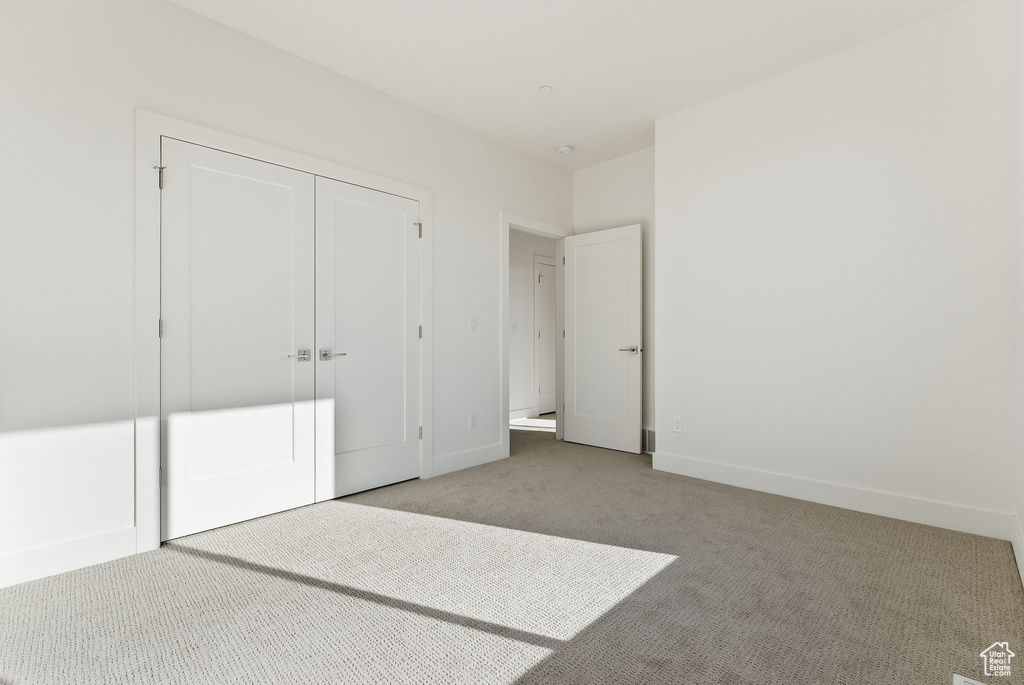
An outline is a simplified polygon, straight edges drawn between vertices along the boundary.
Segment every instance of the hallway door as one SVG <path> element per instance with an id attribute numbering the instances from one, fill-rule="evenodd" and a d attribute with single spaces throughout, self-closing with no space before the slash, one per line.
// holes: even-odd
<path id="1" fill-rule="evenodd" d="M 552 259 L 535 255 L 534 310 L 534 346 L 535 382 L 538 397 L 537 401 L 538 415 L 554 412 L 556 408 L 556 353 L 559 336 L 556 329 L 557 297 L 556 268 Z"/>
<path id="2" fill-rule="evenodd" d="M 564 239 L 565 384 L 564 439 L 569 441 L 636 453 L 641 453 L 642 369 L 642 283 L 641 228 L 637 225 L 570 236 Z"/>

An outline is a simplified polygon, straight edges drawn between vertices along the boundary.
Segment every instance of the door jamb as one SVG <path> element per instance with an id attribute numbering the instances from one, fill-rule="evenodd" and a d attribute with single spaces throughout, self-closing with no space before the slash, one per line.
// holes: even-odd
<path id="1" fill-rule="evenodd" d="M 420 307 L 423 335 L 420 349 L 422 441 L 420 447 L 420 478 L 433 476 L 432 386 L 432 195 L 429 190 L 341 165 L 139 109 L 136 113 L 134 291 L 135 432 L 135 507 L 136 553 L 156 549 L 160 544 L 160 349 L 158 325 L 160 317 L 160 207 L 161 137 L 169 137 L 352 184 L 419 201 L 423 234 L 420 248 Z"/>
<path id="2" fill-rule="evenodd" d="M 562 239 L 573 234 L 571 229 L 502 210 L 500 214 L 500 257 L 499 266 L 501 318 L 500 323 L 501 372 L 499 385 L 501 414 L 500 421 L 502 440 L 502 457 L 510 456 L 509 400 L 509 369 L 510 333 L 511 329 L 509 297 L 509 242 L 510 230 L 514 229 L 556 240 L 556 278 L 558 286 L 557 293 L 556 330 L 563 329 L 563 308 L 562 275 L 563 248 Z M 563 346 L 558 344 L 556 351 L 556 439 L 562 439 L 561 421 L 557 420 L 561 414 L 563 371 Z"/>

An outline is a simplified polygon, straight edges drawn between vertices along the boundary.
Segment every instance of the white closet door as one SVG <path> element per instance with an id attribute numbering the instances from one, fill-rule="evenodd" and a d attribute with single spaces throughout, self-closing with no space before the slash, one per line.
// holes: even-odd
<path id="1" fill-rule="evenodd" d="M 636 453 L 641 453 L 642 368 L 641 229 L 636 225 L 571 236 L 564 239 L 565 382 L 564 440 Z"/>
<path id="2" fill-rule="evenodd" d="M 317 290 L 317 384 L 317 501 L 324 500 L 420 476 L 420 322 L 419 205 L 416 201 L 324 178 L 316 177 Z"/>
<path id="3" fill-rule="evenodd" d="M 556 348 L 560 335 L 556 333 L 557 295 L 556 270 L 555 264 L 547 259 L 535 256 L 534 309 L 535 331 L 534 335 L 535 353 L 535 377 L 538 397 L 537 401 L 538 413 L 543 414 L 556 411 Z"/>
<path id="4" fill-rule="evenodd" d="M 314 343 L 314 179 L 313 175 L 166 138 L 161 142 L 165 184 L 162 194 L 161 391 L 163 434 L 162 540 L 173 538 L 306 504 L 314 501 L 314 363 L 295 357 L 300 349 L 312 350 Z"/>

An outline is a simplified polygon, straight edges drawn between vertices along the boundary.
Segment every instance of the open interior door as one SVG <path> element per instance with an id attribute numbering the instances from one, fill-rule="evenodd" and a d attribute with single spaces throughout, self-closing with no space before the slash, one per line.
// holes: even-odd
<path id="1" fill-rule="evenodd" d="M 635 225 L 566 237 L 564 241 L 564 360 L 564 440 L 635 453 L 641 453 L 642 377 L 642 283 L 641 226 Z"/>

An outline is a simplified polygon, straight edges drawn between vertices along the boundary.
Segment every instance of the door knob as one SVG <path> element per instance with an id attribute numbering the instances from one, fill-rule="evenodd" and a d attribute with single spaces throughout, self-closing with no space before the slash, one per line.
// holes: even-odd
<path id="1" fill-rule="evenodd" d="M 320 360 L 325 361 L 329 361 L 335 357 L 347 356 L 347 353 L 339 352 L 333 352 L 329 349 L 320 349 Z"/>
<path id="2" fill-rule="evenodd" d="M 301 362 L 306 362 L 311 361 L 311 351 L 307 349 L 299 349 L 296 354 L 292 354 L 288 355 L 287 354 L 288 358 L 294 358 Z"/>
<path id="3" fill-rule="evenodd" d="M 624 351 L 629 352 L 632 354 L 637 354 L 639 350 L 638 346 L 626 346 L 628 347 L 619 348 L 619 351 Z"/>

